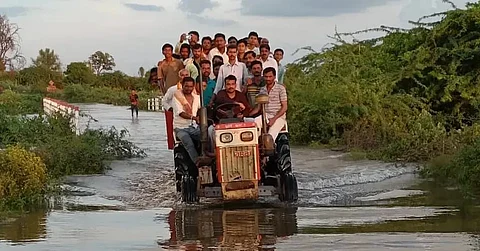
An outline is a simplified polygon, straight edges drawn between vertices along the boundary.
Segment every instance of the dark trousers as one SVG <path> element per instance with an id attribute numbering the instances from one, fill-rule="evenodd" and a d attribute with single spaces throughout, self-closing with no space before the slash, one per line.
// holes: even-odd
<path id="1" fill-rule="evenodd" d="M 134 114 L 134 110 L 136 114 L 136 117 L 138 117 L 138 106 L 136 105 L 131 104 L 131 114 L 133 118 Z"/>

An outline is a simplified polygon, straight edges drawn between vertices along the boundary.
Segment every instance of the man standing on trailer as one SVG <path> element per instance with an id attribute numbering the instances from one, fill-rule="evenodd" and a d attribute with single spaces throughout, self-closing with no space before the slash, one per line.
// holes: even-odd
<path id="1" fill-rule="evenodd" d="M 225 78 L 230 75 L 234 75 L 236 78 L 236 90 L 242 92 L 248 75 L 248 69 L 244 63 L 238 61 L 237 56 L 237 45 L 229 45 L 227 48 L 228 60 L 225 64 L 220 67 L 215 90 L 214 93 L 217 94 L 220 90 L 224 89 Z"/>
<path id="2" fill-rule="evenodd" d="M 276 75 L 278 75 L 278 64 L 276 60 L 271 56 L 271 52 L 270 47 L 268 44 L 263 44 L 261 45 L 260 46 L 260 60 L 262 63 L 263 70 L 264 69 L 266 69 L 270 67 L 274 68 Z M 278 76 L 274 79 L 278 81 Z"/>
<path id="3" fill-rule="evenodd" d="M 165 59 L 159 62 L 157 70 L 158 70 L 157 75 L 158 80 L 160 88 L 163 94 L 166 94 L 167 89 L 177 84 L 180 79 L 178 75 L 179 70 L 183 69 L 184 65 L 182 61 L 178 59 L 173 58 L 173 46 L 167 43 L 162 46 L 162 52 L 165 57 Z"/>

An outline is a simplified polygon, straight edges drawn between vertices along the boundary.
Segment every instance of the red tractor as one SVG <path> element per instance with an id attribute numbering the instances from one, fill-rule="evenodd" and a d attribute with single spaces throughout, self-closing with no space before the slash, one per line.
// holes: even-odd
<path id="1" fill-rule="evenodd" d="M 177 140 L 174 149 L 174 159 L 177 187 L 177 191 L 181 193 L 183 202 L 190 203 L 198 202 L 200 197 L 213 198 L 221 198 L 226 201 L 237 200 L 257 200 L 262 196 L 277 196 L 283 202 L 296 202 L 298 198 L 297 180 L 292 170 L 288 130 L 286 125 L 275 140 L 267 132 L 267 127 L 265 121 L 265 105 L 268 101 L 268 95 L 261 94 L 256 97 L 256 103 L 262 106 L 263 127 L 259 130 L 254 122 L 246 122 L 242 119 L 233 117 L 233 109 L 236 104 L 223 104 L 214 109 L 218 111 L 230 107 L 231 114 L 228 118 L 219 120 L 215 127 L 215 139 L 216 147 L 214 160 L 208 165 L 197 167 L 190 158 L 182 143 Z M 206 108 L 202 106 L 200 113 L 201 142 L 198 142 L 197 150 L 204 156 L 206 147 L 208 146 Z"/>

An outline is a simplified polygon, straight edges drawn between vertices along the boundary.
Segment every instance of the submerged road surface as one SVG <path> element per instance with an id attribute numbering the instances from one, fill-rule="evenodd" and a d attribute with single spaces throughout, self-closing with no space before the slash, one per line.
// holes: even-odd
<path id="1" fill-rule="evenodd" d="M 471 224 L 469 218 L 458 216 L 458 209 L 437 203 L 435 207 L 392 204 L 391 199 L 421 194 L 425 191 L 409 189 L 420 184 L 415 175 L 415 166 L 389 164 L 372 161 L 348 161 L 344 153 L 307 148 L 293 148 L 292 157 L 299 184 L 299 202 L 295 205 L 287 206 L 275 200 L 265 200 L 255 204 L 204 204 L 190 209 L 179 203 L 173 181 L 173 153 L 167 149 L 163 113 L 140 112 L 139 119 L 131 119 L 127 107 L 94 104 L 81 106 L 81 110 L 93 116 L 99 122 L 91 122 L 89 126 L 106 128 L 114 126 L 119 130 L 125 128 L 130 132 L 129 139 L 145 150 L 149 157 L 113 162 L 109 171 L 105 175 L 79 176 L 69 177 L 64 187 L 70 193 L 50 211 L 37 211 L 0 223 L 0 250 L 160 250 L 375 250 L 474 250 L 478 243 L 477 236 L 471 233 L 477 226 Z M 85 118 L 81 125 L 87 126 Z"/>

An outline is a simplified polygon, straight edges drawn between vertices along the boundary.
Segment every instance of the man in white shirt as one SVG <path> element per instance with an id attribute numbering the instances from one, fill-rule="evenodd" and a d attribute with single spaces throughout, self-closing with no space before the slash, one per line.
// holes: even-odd
<path id="1" fill-rule="evenodd" d="M 174 107 L 173 105 L 174 116 L 173 125 L 176 136 L 180 140 L 194 163 L 197 164 L 198 156 L 199 155 L 196 149 L 194 141 L 199 141 L 200 139 L 199 117 L 197 116 L 197 112 L 200 106 L 200 96 L 192 93 L 195 87 L 195 82 L 193 78 L 189 77 L 185 77 L 182 82 L 182 91 L 185 98 L 192 108 L 192 113 L 189 113 L 184 110 L 182 104 L 176 99 L 174 99 Z"/>
<path id="2" fill-rule="evenodd" d="M 162 107 L 167 111 L 173 111 L 174 102 L 174 95 L 177 90 L 181 89 L 181 84 L 184 78 L 186 77 L 190 77 L 189 71 L 186 69 L 181 69 L 178 74 L 179 74 L 180 79 L 179 83 L 170 87 L 165 94 L 162 99 Z"/>
<path id="3" fill-rule="evenodd" d="M 260 46 L 260 60 L 262 63 L 262 68 L 265 69 L 271 67 L 275 69 L 275 73 L 278 73 L 278 64 L 276 60 L 271 55 L 270 46 L 267 44 L 263 44 L 261 45 Z M 278 74 L 276 74 L 275 79 L 277 82 L 278 80 Z"/>
<path id="4" fill-rule="evenodd" d="M 216 85 L 214 92 L 216 95 L 220 90 L 224 89 L 225 78 L 230 75 L 234 75 L 236 78 L 236 90 L 242 92 L 248 76 L 248 69 L 244 63 L 238 61 L 237 56 L 237 45 L 229 45 L 227 49 L 228 59 L 225 64 L 220 67 Z"/>
<path id="5" fill-rule="evenodd" d="M 248 36 L 248 40 L 246 51 L 254 51 L 258 56 L 259 52 L 259 48 L 258 47 L 259 43 L 258 38 L 259 40 L 258 33 L 254 31 L 251 31 Z"/>
<path id="6" fill-rule="evenodd" d="M 227 62 L 229 58 L 227 54 L 226 45 L 225 35 L 221 33 L 216 33 L 218 34 L 215 34 L 214 40 L 216 47 L 210 50 L 209 54 L 208 55 L 208 60 L 212 62 L 212 66 L 213 64 L 213 62 L 212 61 L 214 56 L 217 55 L 221 56 L 223 58 L 223 62 Z"/>

